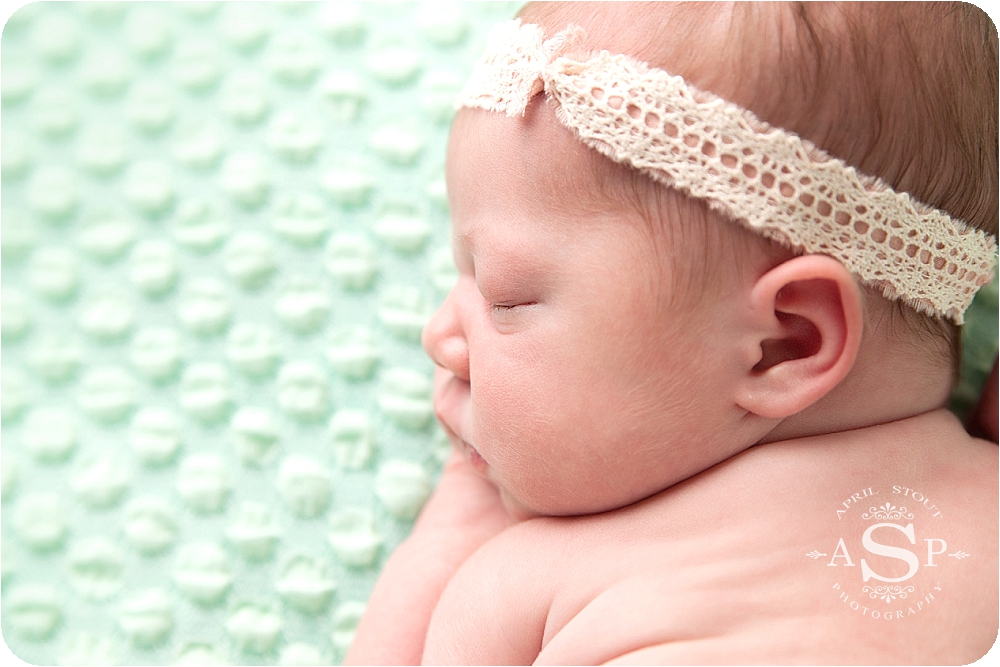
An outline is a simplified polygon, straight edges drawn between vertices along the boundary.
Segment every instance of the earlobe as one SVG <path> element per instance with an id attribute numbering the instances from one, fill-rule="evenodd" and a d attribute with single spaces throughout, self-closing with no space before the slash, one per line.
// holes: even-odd
<path id="1" fill-rule="evenodd" d="M 737 393 L 736 401 L 740 407 L 761 417 L 780 419 L 800 412 L 820 399 L 838 384 L 852 368 L 860 346 L 863 323 L 862 296 L 853 278 L 841 263 L 824 255 L 805 255 L 790 259 L 767 272 L 756 281 L 750 293 L 752 344 L 759 353 L 743 374 Z"/>

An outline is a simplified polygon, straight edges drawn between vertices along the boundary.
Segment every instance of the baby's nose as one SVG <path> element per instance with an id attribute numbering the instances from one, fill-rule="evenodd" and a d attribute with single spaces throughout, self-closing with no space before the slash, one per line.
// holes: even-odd
<path id="1" fill-rule="evenodd" d="M 422 333 L 422 343 L 425 350 L 436 364 L 455 374 L 460 379 L 469 381 L 469 353 L 468 344 L 453 302 L 453 295 L 450 295 L 425 326 Z"/>

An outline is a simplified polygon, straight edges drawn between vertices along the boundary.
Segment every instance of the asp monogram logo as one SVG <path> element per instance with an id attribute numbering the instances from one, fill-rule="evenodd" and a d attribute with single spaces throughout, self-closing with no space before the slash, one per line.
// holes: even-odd
<path id="1" fill-rule="evenodd" d="M 925 494 L 902 485 L 895 485 L 887 492 L 869 487 L 851 495 L 836 509 L 836 516 L 844 527 L 844 532 L 829 553 L 814 550 L 804 555 L 830 568 L 842 568 L 834 578 L 832 589 L 847 609 L 873 619 L 884 620 L 902 619 L 925 611 L 942 591 L 936 575 L 939 567 L 957 564 L 972 555 L 959 549 L 949 552 L 949 544 L 941 537 L 943 513 Z"/>

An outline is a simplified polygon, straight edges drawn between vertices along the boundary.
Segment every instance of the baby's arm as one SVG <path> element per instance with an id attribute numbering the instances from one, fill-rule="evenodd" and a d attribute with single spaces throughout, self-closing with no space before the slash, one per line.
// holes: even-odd
<path id="1" fill-rule="evenodd" d="M 354 641 L 343 664 L 419 664 L 431 615 L 443 590 L 462 563 L 483 544 L 510 524 L 511 520 L 503 506 L 496 487 L 473 470 L 465 457 L 456 451 L 445 466 L 438 487 L 422 511 L 411 534 L 393 553 L 387 562 L 369 600 L 366 611 L 358 626 Z"/>
<path id="2" fill-rule="evenodd" d="M 422 662 L 431 665 L 530 665 L 535 661 L 541 649 L 561 556 L 560 550 L 542 537 L 550 519 L 533 519 L 509 529 L 481 548 L 465 562 L 447 585 L 434 612 L 428 629 Z"/>

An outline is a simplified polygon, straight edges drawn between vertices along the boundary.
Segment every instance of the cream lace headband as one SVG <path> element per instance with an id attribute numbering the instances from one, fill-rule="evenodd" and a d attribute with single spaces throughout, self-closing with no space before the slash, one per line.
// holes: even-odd
<path id="1" fill-rule="evenodd" d="M 959 324 L 979 287 L 991 281 L 996 243 L 992 237 L 890 188 L 878 178 L 866 176 L 803 139 L 758 120 L 751 112 L 687 85 L 682 78 L 606 51 L 583 62 L 559 56 L 580 33 L 575 27 L 544 40 L 543 28 L 515 20 L 498 26 L 490 36 L 486 52 L 455 104 L 522 116 L 530 99 L 544 90 L 557 106 L 559 119 L 587 144 L 600 152 L 690 196 L 706 201 L 712 208 L 767 237 L 804 252 L 825 254 L 839 259 L 863 283 L 880 289 L 887 298 L 900 299 L 920 312 L 946 317 Z"/>

